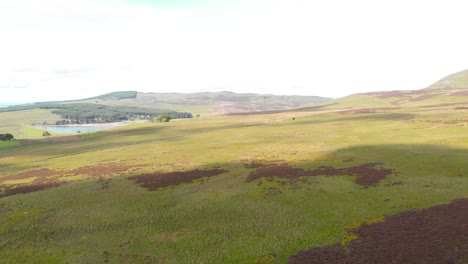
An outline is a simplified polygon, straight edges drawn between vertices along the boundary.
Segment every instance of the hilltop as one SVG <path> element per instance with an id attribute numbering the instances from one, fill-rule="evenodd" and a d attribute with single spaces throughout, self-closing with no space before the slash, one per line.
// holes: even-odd
<path id="1" fill-rule="evenodd" d="M 355 94 L 332 101 L 328 108 L 370 108 L 393 107 L 424 107 L 447 106 L 459 106 L 468 103 L 468 69 L 445 77 L 424 89 L 414 90 L 404 90 L 382 91 Z"/>
<path id="2" fill-rule="evenodd" d="M 435 83 L 429 86 L 428 89 L 455 89 L 453 90 L 460 89 L 468 89 L 468 70 L 464 70 L 447 76 L 443 78 Z"/>

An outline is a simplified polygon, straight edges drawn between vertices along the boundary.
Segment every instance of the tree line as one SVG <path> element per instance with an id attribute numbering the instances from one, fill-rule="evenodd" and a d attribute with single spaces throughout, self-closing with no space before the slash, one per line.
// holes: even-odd
<path id="1" fill-rule="evenodd" d="M 106 123 L 113 122 L 140 120 L 151 120 L 163 114 L 169 115 L 170 119 L 189 118 L 193 118 L 193 114 L 186 112 L 177 112 L 165 109 L 153 109 L 124 106 L 108 106 L 96 104 L 87 104 L 78 103 L 74 104 L 64 104 L 46 105 L 39 107 L 43 109 L 53 109 L 52 113 L 59 115 L 64 119 L 56 122 L 57 125 L 80 124 Z"/>

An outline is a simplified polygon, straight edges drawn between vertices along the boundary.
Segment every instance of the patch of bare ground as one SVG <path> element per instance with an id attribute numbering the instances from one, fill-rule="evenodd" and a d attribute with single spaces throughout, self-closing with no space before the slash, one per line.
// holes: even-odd
<path id="1" fill-rule="evenodd" d="M 360 185 L 367 187 L 374 185 L 387 176 L 395 172 L 393 169 L 381 168 L 375 168 L 382 163 L 368 163 L 356 166 L 345 168 L 335 168 L 328 166 L 321 166 L 316 169 L 306 170 L 299 168 L 293 168 L 286 163 L 279 165 L 271 165 L 258 168 L 250 173 L 245 182 L 251 182 L 258 179 L 265 178 L 273 179 L 275 177 L 287 179 L 291 182 L 296 182 L 298 178 L 308 176 L 355 176 L 355 182 Z"/>
<path id="2" fill-rule="evenodd" d="M 352 234 L 357 235 L 358 238 L 348 242 L 346 249 L 338 243 L 331 246 L 313 248 L 309 250 L 303 250 L 288 258 L 288 264 L 317 263 L 325 263 L 329 264 L 340 263 L 411 263 L 415 264 L 424 263 L 468 263 L 468 199 L 458 199 L 447 205 L 440 205 L 420 210 L 413 210 L 386 217 L 384 222 L 365 224 L 356 229 L 348 230 Z"/>
<path id="3" fill-rule="evenodd" d="M 150 174 L 146 174 L 130 177 L 129 179 L 133 180 L 141 186 L 151 191 L 155 191 L 161 188 L 178 185 L 182 183 L 190 183 L 197 179 L 214 176 L 227 172 L 226 170 L 221 169 L 201 170 L 197 169 L 195 170 L 182 172 L 178 171 L 165 173 L 158 172 Z"/>
<path id="4" fill-rule="evenodd" d="M 68 182 L 64 176 L 82 175 L 89 179 L 96 179 L 101 186 L 101 189 L 105 189 L 109 188 L 110 179 L 104 177 L 128 171 L 134 168 L 141 167 L 141 165 L 125 165 L 118 163 L 100 163 L 95 165 L 81 167 L 70 171 L 56 170 L 52 170 L 45 168 L 40 169 L 0 178 L 0 190 L 3 190 L 3 196 L 8 196 L 23 193 L 28 193 L 59 186 Z M 31 179 L 34 178 L 32 181 L 23 183 L 11 184 L 5 184 L 6 181 L 17 180 L 24 180 Z"/>

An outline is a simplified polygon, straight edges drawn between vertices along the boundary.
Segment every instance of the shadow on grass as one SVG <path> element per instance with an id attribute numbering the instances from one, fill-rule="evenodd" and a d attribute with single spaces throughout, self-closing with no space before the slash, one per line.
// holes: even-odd
<path id="1" fill-rule="evenodd" d="M 274 114 L 283 113 L 302 112 L 312 112 L 321 110 L 326 107 L 332 106 L 338 104 L 336 103 L 328 103 L 330 104 L 318 105 L 319 106 L 304 107 L 286 110 L 263 111 L 244 113 L 237 113 L 229 114 L 227 115 L 236 116 L 244 116 L 257 115 Z"/>
<path id="2" fill-rule="evenodd" d="M 468 156 L 468 149 L 458 149 L 435 145 L 380 145 L 358 146 L 340 149 L 321 157 L 308 161 L 306 156 L 302 161 L 289 163 L 279 160 L 260 160 L 253 158 L 240 160 L 236 163 L 224 163 L 208 164 L 195 168 L 188 168 L 175 173 L 193 170 L 198 170 L 218 168 L 223 169 L 228 173 L 231 168 L 241 167 L 252 171 L 245 175 L 245 182 L 261 186 L 264 181 L 275 182 L 281 185 L 296 185 L 301 182 L 305 183 L 309 181 L 304 179 L 311 179 L 317 176 L 325 176 L 329 177 L 340 176 L 352 176 L 355 183 L 366 188 L 379 185 L 387 177 L 404 173 L 412 173 L 416 177 L 423 177 L 428 174 L 437 174 L 446 178 L 468 179 L 468 164 L 466 160 Z M 60 157 L 71 156 L 78 153 L 65 153 Z M 154 171 L 155 177 L 161 177 L 160 172 Z M 27 169 L 26 163 L 21 165 L 23 169 Z M 95 164 L 96 170 L 100 169 L 99 164 Z M 188 182 L 178 175 L 182 182 Z M 176 181 L 170 185 L 178 185 Z M 43 168 L 31 167 L 37 170 Z M 397 180 L 404 183 L 404 179 Z M 91 160 L 89 166 L 93 166 Z M 203 178 L 202 174 L 197 178 Z M 96 149 L 88 149 L 92 151 Z"/>
<path id="3" fill-rule="evenodd" d="M 240 167 L 249 171 L 245 174 L 244 183 L 259 186 L 275 184 L 273 191 L 284 192 L 296 188 L 304 188 L 304 185 L 313 185 L 317 176 L 323 176 L 329 178 L 347 176 L 360 188 L 364 189 L 371 188 L 386 188 L 395 185 L 417 184 L 421 188 L 428 188 L 436 184 L 443 184 L 451 182 L 462 182 L 468 189 L 468 164 L 466 160 L 468 156 L 468 150 L 466 149 L 448 147 L 440 145 L 416 144 L 391 144 L 387 145 L 364 145 L 344 148 L 325 154 L 320 157 L 315 156 L 309 160 L 305 157 L 299 161 L 291 162 L 280 160 L 276 157 L 272 160 L 265 159 L 245 158 L 233 164 L 208 164 L 198 168 L 187 168 L 187 170 L 194 169 L 205 169 L 220 168 L 228 171 L 232 169 L 236 170 Z"/>
<path id="4" fill-rule="evenodd" d="M 334 114 L 320 116 L 320 119 L 315 119 L 311 120 L 306 117 L 298 118 L 294 121 L 298 124 L 304 125 L 311 124 L 318 124 L 336 122 L 361 121 L 399 121 L 410 120 L 415 118 L 415 114 L 405 113 L 376 113 L 354 114 L 342 114 L 332 113 Z M 288 123 L 289 126 L 292 123 Z"/>

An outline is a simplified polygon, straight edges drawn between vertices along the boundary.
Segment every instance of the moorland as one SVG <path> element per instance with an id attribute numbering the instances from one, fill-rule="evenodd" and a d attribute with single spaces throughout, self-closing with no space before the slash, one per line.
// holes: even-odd
<path id="1" fill-rule="evenodd" d="M 157 108 L 190 113 L 195 117 L 168 122 L 154 122 L 135 124 L 100 132 L 42 137 L 42 130 L 30 126 L 36 122 L 55 122 L 63 118 L 51 109 L 33 107 L 0 113 L 2 128 L 16 135 L 16 140 L 0 142 L 0 260 L 6 263 L 327 263 L 464 263 L 468 260 L 468 162 L 468 71 L 446 77 L 424 90 L 375 92 L 278 109 L 268 106 L 248 106 L 258 111 L 226 111 L 234 103 L 188 105 Z M 132 99 L 96 98 L 81 103 L 100 104 L 114 107 Z"/>

